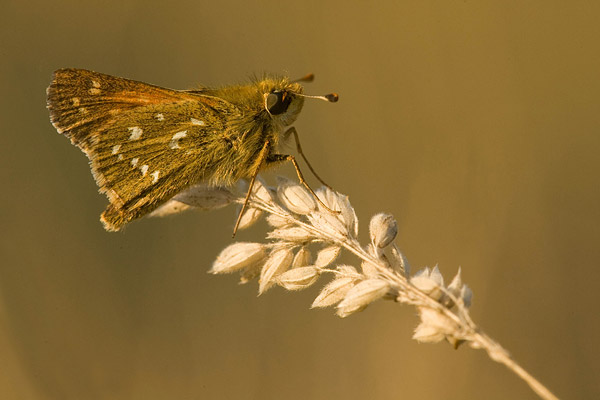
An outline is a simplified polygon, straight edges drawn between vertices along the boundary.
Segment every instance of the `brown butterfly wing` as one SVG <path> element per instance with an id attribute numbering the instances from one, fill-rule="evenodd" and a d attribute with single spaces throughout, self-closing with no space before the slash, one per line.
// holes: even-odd
<path id="1" fill-rule="evenodd" d="M 202 180 L 210 181 L 232 153 L 231 143 L 226 134 L 228 120 L 235 117 L 239 112 L 236 107 L 221 99 L 196 93 L 167 89 L 131 80 L 79 69 L 63 69 L 55 72 L 54 78 L 48 90 L 48 106 L 53 124 L 60 133 L 64 134 L 88 156 L 94 177 L 101 191 L 106 194 L 110 202 L 101 219 L 107 230 L 118 230 L 125 224 L 150 212 L 189 186 Z M 220 178 L 226 178 L 226 172 L 220 171 Z"/>

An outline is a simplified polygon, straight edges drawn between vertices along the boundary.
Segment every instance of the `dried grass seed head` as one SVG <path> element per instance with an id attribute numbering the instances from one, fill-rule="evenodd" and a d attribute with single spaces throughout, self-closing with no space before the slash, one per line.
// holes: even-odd
<path id="1" fill-rule="evenodd" d="M 227 247 L 218 255 L 209 272 L 215 274 L 231 273 L 262 262 L 266 256 L 266 246 L 260 243 L 244 242 L 237 242 Z"/>
<path id="2" fill-rule="evenodd" d="M 289 269 L 293 259 L 293 253 L 291 248 L 286 247 L 278 249 L 272 251 L 264 265 L 261 271 L 259 282 L 259 295 L 263 293 L 275 284 L 277 276 Z"/>
<path id="3" fill-rule="evenodd" d="M 342 301 L 337 305 L 337 314 L 341 317 L 346 317 L 356 312 L 361 311 L 373 302 L 384 297 L 390 289 L 390 284 L 386 281 L 379 279 L 368 279 L 359 283 L 351 289 L 348 292 Z"/>
<path id="4" fill-rule="evenodd" d="M 277 192 L 278 198 L 285 207 L 292 212 L 301 215 L 305 215 L 317 210 L 317 202 L 312 194 L 306 190 L 304 186 L 291 181 L 285 178 L 280 177 Z"/>
<path id="5" fill-rule="evenodd" d="M 398 232 L 397 222 L 392 215 L 384 213 L 379 213 L 372 217 L 369 226 L 370 237 L 372 243 L 375 248 L 385 248 L 394 240 Z"/>
<path id="6" fill-rule="evenodd" d="M 300 267 L 291 269 L 283 273 L 277 277 L 277 283 L 281 286 L 288 290 L 301 290 L 307 288 L 316 282 L 320 275 L 321 269 L 314 266 L 308 266 L 304 267 Z"/>
<path id="7" fill-rule="evenodd" d="M 444 293 L 444 280 L 437 266 L 432 271 L 427 267 L 419 271 L 410 279 L 410 283 L 436 301 L 441 299 Z"/>

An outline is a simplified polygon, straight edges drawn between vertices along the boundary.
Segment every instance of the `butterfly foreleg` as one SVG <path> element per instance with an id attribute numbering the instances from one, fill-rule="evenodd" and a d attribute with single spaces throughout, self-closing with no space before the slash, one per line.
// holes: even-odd
<path id="1" fill-rule="evenodd" d="M 327 205 L 326 206 L 308 184 L 305 179 L 294 156 L 290 155 L 282 154 L 270 154 L 266 159 L 266 165 L 288 161 L 292 163 L 295 169 L 300 182 L 316 199 L 325 209 L 335 214 L 339 214 L 341 212 L 330 209 Z"/>
<path id="2" fill-rule="evenodd" d="M 291 127 L 283 133 L 284 138 L 288 138 L 292 133 L 294 136 L 297 151 L 302 157 L 313 174 L 321 183 L 330 189 L 333 190 L 331 186 L 326 183 L 315 171 L 306 157 L 302 149 L 297 131 L 295 127 Z"/>
<path id="3" fill-rule="evenodd" d="M 270 142 L 266 141 L 258 156 L 258 160 L 255 169 L 252 173 L 247 194 L 246 194 L 244 202 L 240 211 L 233 230 L 232 239 L 236 234 L 242 217 L 247 207 L 257 175 L 261 168 L 266 162 L 268 158 L 268 154 L 270 147 Z"/>

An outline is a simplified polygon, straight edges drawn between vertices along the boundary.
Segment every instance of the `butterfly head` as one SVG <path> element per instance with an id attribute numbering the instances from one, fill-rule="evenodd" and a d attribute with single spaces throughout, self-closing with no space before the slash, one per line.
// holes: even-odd
<path id="1" fill-rule="evenodd" d="M 315 98 L 332 102 L 336 102 L 338 98 L 337 94 L 330 94 L 323 96 L 311 96 L 303 94 L 303 87 L 297 81 L 307 81 L 312 80 L 312 74 L 295 81 L 290 81 L 286 79 L 276 80 L 267 80 L 263 81 L 263 88 L 264 108 L 271 117 L 285 126 L 291 125 L 296 119 L 303 106 L 305 98 Z"/>
<path id="2" fill-rule="evenodd" d="M 305 97 L 301 96 L 303 88 L 299 83 L 291 82 L 286 79 L 278 80 L 264 80 L 261 90 L 263 97 L 263 103 L 264 109 L 272 119 L 284 126 L 290 125 L 295 121 L 303 106 Z"/>

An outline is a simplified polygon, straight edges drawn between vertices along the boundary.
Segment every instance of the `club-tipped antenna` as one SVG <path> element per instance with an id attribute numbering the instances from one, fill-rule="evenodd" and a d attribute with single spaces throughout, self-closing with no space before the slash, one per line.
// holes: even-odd
<path id="1" fill-rule="evenodd" d="M 339 97 L 337 93 L 332 93 L 324 95 L 318 96 L 312 95 L 308 95 L 297 93 L 297 95 L 302 97 L 309 98 L 319 99 L 333 103 L 338 101 Z M 308 74 L 300 78 L 296 79 L 290 82 L 311 82 L 314 80 L 314 76 L 313 72 Z"/>
<path id="2" fill-rule="evenodd" d="M 329 93 L 331 94 L 321 95 L 314 95 L 296 94 L 299 96 L 307 98 L 319 99 L 333 103 L 338 101 L 339 97 L 337 93 Z"/>

